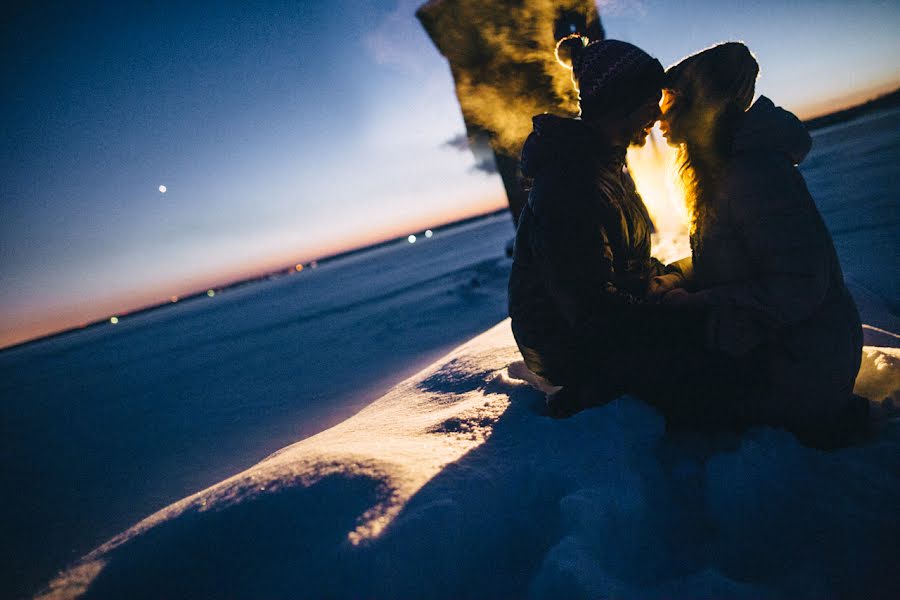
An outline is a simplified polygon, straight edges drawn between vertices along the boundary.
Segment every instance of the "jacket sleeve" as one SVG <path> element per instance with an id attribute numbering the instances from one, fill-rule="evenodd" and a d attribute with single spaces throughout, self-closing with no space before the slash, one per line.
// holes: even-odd
<path id="1" fill-rule="evenodd" d="M 571 189 L 562 182 L 550 179 L 537 183 L 531 194 L 536 194 L 532 208 L 535 220 L 531 235 L 530 245 L 543 276 L 549 284 L 550 293 L 570 324 L 576 327 L 591 320 L 594 315 L 609 305 L 635 304 L 643 301 L 614 285 L 615 275 L 614 251 L 602 219 L 585 201 L 591 191 Z"/>
<path id="2" fill-rule="evenodd" d="M 664 274 L 676 274 L 682 277 L 685 288 L 691 290 L 694 284 L 693 260 L 691 255 L 683 258 L 664 266 Z"/>
<path id="3" fill-rule="evenodd" d="M 824 300 L 829 285 L 830 261 L 828 234 L 800 175 L 792 165 L 777 163 L 774 157 L 766 157 L 738 164 L 724 184 L 725 207 L 744 246 L 751 275 L 746 280 L 711 288 L 705 293 L 711 308 L 708 335 L 711 346 L 732 354 L 743 354 L 772 336 L 779 327 L 806 319 L 812 315 Z"/>

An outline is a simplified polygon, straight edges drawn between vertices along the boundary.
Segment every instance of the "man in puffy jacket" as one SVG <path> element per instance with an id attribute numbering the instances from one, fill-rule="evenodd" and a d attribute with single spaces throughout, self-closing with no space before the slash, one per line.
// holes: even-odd
<path id="1" fill-rule="evenodd" d="M 525 143 L 522 155 L 522 172 L 531 182 L 531 191 L 518 225 L 509 290 L 509 308 L 514 336 L 528 368 L 563 390 L 547 399 L 551 414 L 563 416 L 619 395 L 636 373 L 629 364 L 638 354 L 627 347 L 631 340 L 643 338 L 633 328 L 666 326 L 664 320 L 648 319 L 643 302 L 649 279 L 664 272 L 664 267 L 650 255 L 652 223 L 625 166 L 625 151 L 630 144 L 642 144 L 658 117 L 664 71 L 658 61 L 635 46 L 618 40 L 603 40 L 573 51 L 573 77 L 580 91 L 581 119 L 572 119 L 543 114 L 534 118 L 534 130 Z"/>

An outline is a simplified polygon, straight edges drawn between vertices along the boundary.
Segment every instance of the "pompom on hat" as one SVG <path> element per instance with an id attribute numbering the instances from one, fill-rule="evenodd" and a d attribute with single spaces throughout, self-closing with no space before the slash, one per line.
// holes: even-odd
<path id="1" fill-rule="evenodd" d="M 570 36 L 559 41 L 557 49 L 564 44 L 571 50 L 573 79 L 578 88 L 583 112 L 604 113 L 616 108 L 625 113 L 660 93 L 664 77 L 664 71 L 659 61 L 633 44 L 618 40 L 611 39 L 596 41 L 586 45 L 578 44 L 577 36 Z"/>

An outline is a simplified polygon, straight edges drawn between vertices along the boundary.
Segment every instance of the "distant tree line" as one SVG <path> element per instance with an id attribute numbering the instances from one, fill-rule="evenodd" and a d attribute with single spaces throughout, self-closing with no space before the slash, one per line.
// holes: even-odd
<path id="1" fill-rule="evenodd" d="M 804 121 L 807 129 L 811 131 L 820 128 L 834 124 L 848 121 L 870 113 L 885 109 L 892 108 L 900 105 L 900 87 L 892 92 L 883 95 L 858 105 L 822 116 Z"/>

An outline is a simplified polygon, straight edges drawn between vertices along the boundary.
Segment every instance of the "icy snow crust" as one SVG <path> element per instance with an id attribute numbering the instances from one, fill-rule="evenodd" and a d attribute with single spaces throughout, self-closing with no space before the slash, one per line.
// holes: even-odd
<path id="1" fill-rule="evenodd" d="M 587 598 L 769 598 L 894 597 L 900 592 L 900 572 L 895 567 L 900 544 L 900 426 L 894 419 L 867 445 L 827 453 L 804 448 L 786 432 L 760 428 L 737 438 L 666 434 L 660 414 L 631 397 L 559 422 L 541 415 L 543 394 L 507 374 L 518 355 L 506 320 L 404 382 L 346 422 L 278 452 L 252 468 L 158 512 L 95 551 L 54 581 L 44 598 L 278 598 L 315 597 L 434 598 L 486 597 Z M 864 372 L 880 394 L 895 395 L 900 383 L 897 350 L 866 348 Z"/>

